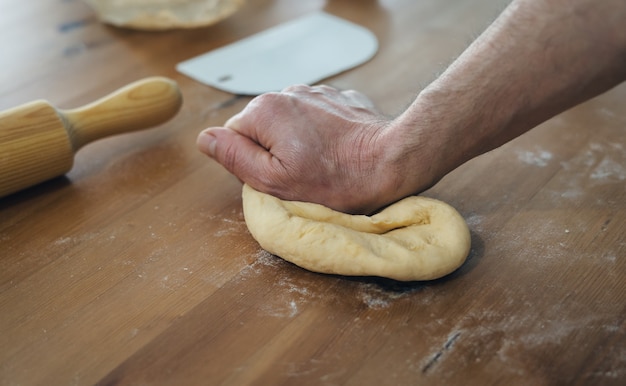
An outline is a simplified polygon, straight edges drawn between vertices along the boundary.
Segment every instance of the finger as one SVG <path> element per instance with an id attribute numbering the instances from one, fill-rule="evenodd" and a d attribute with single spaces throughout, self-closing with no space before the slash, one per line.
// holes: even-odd
<path id="1" fill-rule="evenodd" d="M 239 113 L 234 115 L 230 118 L 228 119 L 224 125 L 224 127 L 229 128 L 233 130 L 238 131 L 240 126 L 240 121 L 242 113 L 242 112 Z"/>
<path id="2" fill-rule="evenodd" d="M 271 162 L 272 157 L 270 153 L 249 138 L 238 133 L 232 129 L 220 127 L 213 127 L 205 130 L 198 135 L 197 143 L 199 150 L 214 159 L 241 180 L 254 186 L 259 186 L 259 182 L 264 175 L 263 170 L 268 170 L 268 166 Z"/>
<path id="3" fill-rule="evenodd" d="M 257 143 L 265 144 L 259 135 L 267 128 L 271 127 L 273 122 L 281 109 L 280 99 L 284 98 L 284 95 L 274 92 L 259 95 L 254 98 L 238 113 L 227 120 L 224 126 L 248 138 Z"/>

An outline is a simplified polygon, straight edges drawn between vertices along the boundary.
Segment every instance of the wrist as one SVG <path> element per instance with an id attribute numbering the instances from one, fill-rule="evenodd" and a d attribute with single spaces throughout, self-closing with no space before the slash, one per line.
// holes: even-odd
<path id="1" fill-rule="evenodd" d="M 390 172 L 388 176 L 388 186 L 384 189 L 396 192 L 399 197 L 416 194 L 431 187 L 458 165 L 455 154 L 456 150 L 452 145 L 450 130 L 444 124 L 440 116 L 430 109 L 426 100 L 420 95 L 406 111 L 391 121 L 383 135 L 384 145 L 383 163 Z"/>

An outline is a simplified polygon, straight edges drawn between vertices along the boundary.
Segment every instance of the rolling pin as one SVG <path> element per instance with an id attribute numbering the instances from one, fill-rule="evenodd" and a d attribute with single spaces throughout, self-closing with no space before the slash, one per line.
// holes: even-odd
<path id="1" fill-rule="evenodd" d="M 0 198 L 46 180 L 66 174 L 73 166 L 74 154 L 84 145 L 103 137 L 152 127 L 167 121 L 177 113 L 182 103 L 182 97 L 175 81 L 162 77 L 151 77 L 134 82 L 92 103 L 76 109 L 60 110 L 43 100 L 34 101 L 5 111 L 0 112 Z"/>

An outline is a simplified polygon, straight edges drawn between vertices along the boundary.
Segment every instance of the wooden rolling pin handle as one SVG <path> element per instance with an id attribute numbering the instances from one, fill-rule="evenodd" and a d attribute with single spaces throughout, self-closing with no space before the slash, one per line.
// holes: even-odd
<path id="1" fill-rule="evenodd" d="M 144 79 L 128 85 L 99 100 L 80 108 L 71 110 L 60 110 L 45 101 L 35 101 L 0 113 L 0 198 L 30 186 L 61 175 L 69 171 L 73 164 L 74 153 L 83 146 L 97 139 L 107 136 L 151 127 L 162 123 L 174 116 L 182 105 L 182 97 L 175 82 L 166 78 L 154 77 Z"/>
<path id="2" fill-rule="evenodd" d="M 74 152 L 90 142 L 107 136 L 149 128 L 167 121 L 177 113 L 182 103 L 182 96 L 175 82 L 167 78 L 159 77 L 151 77 L 134 82 L 94 102 L 80 108 L 68 110 L 57 110 L 64 123 Z"/>

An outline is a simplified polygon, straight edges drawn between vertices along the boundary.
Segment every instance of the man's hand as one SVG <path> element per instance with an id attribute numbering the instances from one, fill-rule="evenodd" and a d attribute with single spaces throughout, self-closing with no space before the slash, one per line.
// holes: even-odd
<path id="1" fill-rule="evenodd" d="M 404 178 L 394 164 L 393 155 L 398 153 L 389 150 L 392 121 L 379 113 L 368 98 L 356 91 L 340 91 L 327 86 L 292 86 L 279 93 L 268 93 L 253 99 L 243 111 L 233 117 L 222 127 L 208 128 L 198 136 L 198 145 L 201 151 L 215 159 L 236 176 L 256 189 L 284 199 L 316 202 L 340 211 L 352 213 L 368 213 L 398 199 L 403 194 L 396 189 Z"/>

